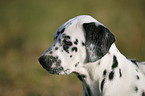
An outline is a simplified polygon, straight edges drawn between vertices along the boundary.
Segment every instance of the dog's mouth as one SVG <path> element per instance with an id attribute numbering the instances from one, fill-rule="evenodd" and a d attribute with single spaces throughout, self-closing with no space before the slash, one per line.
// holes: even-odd
<path id="1" fill-rule="evenodd" d="M 43 68 L 47 70 L 48 72 L 49 73 L 55 75 L 67 75 L 71 73 L 73 71 L 69 69 L 70 68 L 65 66 L 65 67 L 66 68 L 62 67 L 60 58 L 59 60 L 58 57 L 48 56 L 46 56 L 44 55 L 40 57 L 39 60 L 39 61 Z M 79 64 L 79 63 L 78 61 L 75 65 L 76 68 Z"/>
<path id="2" fill-rule="evenodd" d="M 59 67 L 61 68 L 48 68 L 50 69 L 46 68 L 45 68 L 48 72 L 49 73 L 55 75 L 60 75 L 61 72 L 64 72 L 63 67 Z"/>

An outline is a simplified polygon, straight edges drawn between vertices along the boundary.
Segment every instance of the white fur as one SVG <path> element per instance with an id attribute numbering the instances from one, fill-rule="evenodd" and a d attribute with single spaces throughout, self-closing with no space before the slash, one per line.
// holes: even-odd
<path id="1" fill-rule="evenodd" d="M 85 39 L 84 30 L 82 26 L 83 23 L 95 22 L 96 26 L 100 25 L 104 26 L 104 25 L 100 23 L 92 17 L 87 15 L 81 15 L 83 16 L 78 16 L 74 18 L 69 20 L 61 26 L 58 30 L 59 31 L 61 31 L 64 27 L 65 29 L 65 33 L 70 36 L 71 36 L 71 41 L 74 41 L 77 37 L 79 41 L 78 46 L 74 45 L 73 44 L 73 48 L 75 46 L 78 48 L 78 52 L 72 52 L 68 53 L 60 51 L 64 49 L 60 45 L 57 38 L 52 46 L 42 55 L 45 55 L 58 56 L 61 61 L 61 66 L 65 69 L 59 74 L 69 74 L 73 72 L 77 72 L 80 74 L 86 75 L 86 79 L 85 77 L 84 79 L 86 83 L 90 88 L 92 96 L 141 96 L 142 92 L 145 92 L 145 67 L 144 63 L 138 63 L 139 68 L 129 60 L 123 55 L 121 54 L 115 45 L 115 43 L 113 43 L 109 50 L 109 52 L 103 57 L 95 62 L 90 63 L 86 63 L 84 62 L 86 58 L 86 50 L 84 46 L 83 48 L 80 42 L 85 42 Z M 113 56 L 116 56 L 117 58 L 118 63 L 118 67 L 113 70 L 114 71 L 114 75 L 113 80 L 109 80 L 109 74 L 112 70 L 111 68 L 113 61 Z M 101 91 L 101 83 L 104 78 L 106 78 L 104 84 L 103 91 Z M 84 96 L 85 96 L 86 86 L 84 82 L 82 82 Z M 107 72 L 105 77 L 103 77 L 103 72 L 106 68 Z M 59 49 L 60 50 L 54 51 L 54 47 L 59 46 Z M 119 69 L 121 69 L 121 71 L 122 77 L 119 77 Z M 136 86 L 138 87 L 138 91 L 136 93 L 135 89 L 135 85 Z M 136 77 L 136 76 L 138 75 L 140 79 L 138 81 Z M 53 51 L 53 54 L 49 54 L 50 51 Z M 59 38 L 62 38 L 62 35 L 60 35 Z M 72 58 L 70 58 L 70 55 L 72 55 Z M 55 37 L 57 35 L 56 31 Z M 75 65 L 78 64 L 76 68 Z M 54 65 L 51 67 L 55 67 Z"/>

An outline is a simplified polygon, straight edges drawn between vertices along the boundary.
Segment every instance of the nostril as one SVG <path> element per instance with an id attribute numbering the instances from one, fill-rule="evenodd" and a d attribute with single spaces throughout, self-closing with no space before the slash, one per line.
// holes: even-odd
<path id="1" fill-rule="evenodd" d="M 43 56 L 42 55 L 39 59 L 40 64 L 45 64 L 45 57 Z"/>

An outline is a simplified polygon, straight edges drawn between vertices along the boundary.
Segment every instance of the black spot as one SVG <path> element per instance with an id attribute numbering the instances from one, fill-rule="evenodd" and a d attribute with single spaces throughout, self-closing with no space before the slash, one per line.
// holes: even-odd
<path id="1" fill-rule="evenodd" d="M 66 35 L 67 36 L 63 36 L 65 37 L 63 38 L 70 39 L 70 36 Z"/>
<path id="2" fill-rule="evenodd" d="M 61 39 L 58 39 L 59 43 L 61 42 Z"/>
<path id="3" fill-rule="evenodd" d="M 55 38 L 56 40 L 58 36 L 56 36 Z"/>
<path id="4" fill-rule="evenodd" d="M 72 58 L 72 55 L 70 55 L 70 58 Z"/>
<path id="5" fill-rule="evenodd" d="M 121 78 L 122 76 L 121 69 L 119 69 L 119 72 Z"/>
<path id="6" fill-rule="evenodd" d="M 140 78 L 137 74 L 137 78 L 139 81 Z"/>
<path id="7" fill-rule="evenodd" d="M 58 50 L 58 47 L 55 47 L 55 50 Z"/>
<path id="8" fill-rule="evenodd" d="M 83 77 L 82 79 L 81 75 L 76 76 L 78 77 L 80 81 L 83 81 Z"/>
<path id="9" fill-rule="evenodd" d="M 101 91 L 103 91 L 104 84 L 105 82 L 105 78 L 104 78 L 101 83 Z"/>
<path id="10" fill-rule="evenodd" d="M 64 45 L 63 48 L 67 53 L 69 53 L 68 49 L 69 47 Z"/>
<path id="11" fill-rule="evenodd" d="M 79 62 L 75 64 L 75 66 L 76 68 L 79 64 Z"/>
<path id="12" fill-rule="evenodd" d="M 57 59 L 58 59 L 58 56 L 54 57 Z"/>
<path id="13" fill-rule="evenodd" d="M 112 70 L 109 74 L 109 80 L 112 80 L 114 76 L 114 72 Z"/>
<path id="14" fill-rule="evenodd" d="M 86 78 L 86 75 L 81 75 L 82 78 Z"/>
<path id="15" fill-rule="evenodd" d="M 115 55 L 113 58 L 113 62 L 112 69 L 116 68 L 118 65 L 117 57 Z"/>
<path id="16" fill-rule="evenodd" d="M 81 75 L 79 73 L 75 72 L 72 73 L 76 73 L 75 74 L 81 82 L 82 80 L 83 82 L 83 79 Z"/>
<path id="17" fill-rule="evenodd" d="M 78 77 L 82 82 L 83 80 L 83 79 L 80 74 Z"/>
<path id="18" fill-rule="evenodd" d="M 59 33 L 61 32 L 57 32 L 57 35 L 61 34 Z"/>
<path id="19" fill-rule="evenodd" d="M 85 44 L 86 43 L 82 42 L 82 45 L 85 46 Z"/>
<path id="20" fill-rule="evenodd" d="M 77 76 L 81 81 L 84 81 L 84 78 L 86 78 L 86 75 L 81 74 L 77 73 Z M 76 72 L 74 72 L 75 73 L 76 75 Z"/>
<path id="21" fill-rule="evenodd" d="M 63 37 L 67 34 L 63 33 L 62 36 Z"/>
<path id="22" fill-rule="evenodd" d="M 72 53 L 73 51 L 77 52 L 77 47 L 73 47 L 72 49 Z"/>
<path id="23" fill-rule="evenodd" d="M 142 96 L 145 96 L 145 92 L 142 92 Z"/>
<path id="24" fill-rule="evenodd" d="M 133 59 L 130 61 L 138 67 L 137 62 L 137 60 Z"/>
<path id="25" fill-rule="evenodd" d="M 84 82 L 85 83 L 84 77 L 85 79 L 86 77 L 86 75 L 77 73 L 78 72 L 73 72 L 79 79 L 80 80 Z"/>
<path id="26" fill-rule="evenodd" d="M 106 69 L 105 69 L 103 73 L 104 78 L 105 77 L 107 72 Z"/>
<path id="27" fill-rule="evenodd" d="M 48 53 L 52 54 L 54 52 L 51 51 Z"/>
<path id="28" fill-rule="evenodd" d="M 136 85 L 135 89 L 136 93 L 138 91 L 138 87 Z"/>
<path id="29" fill-rule="evenodd" d="M 75 42 L 73 43 L 76 45 L 79 43 Z"/>
<path id="30" fill-rule="evenodd" d="M 78 39 L 75 39 L 77 40 L 73 43 L 76 45 L 78 44 Z"/>
<path id="31" fill-rule="evenodd" d="M 63 28 L 60 33 L 63 33 L 65 30 L 65 28 Z"/>
<path id="32" fill-rule="evenodd" d="M 57 32 L 57 36 L 55 37 L 56 39 L 59 35 L 59 34 L 64 32 L 65 28 L 61 29 L 63 30 Z"/>
<path id="33" fill-rule="evenodd" d="M 101 62 L 98 62 L 98 64 L 99 66 Z"/>

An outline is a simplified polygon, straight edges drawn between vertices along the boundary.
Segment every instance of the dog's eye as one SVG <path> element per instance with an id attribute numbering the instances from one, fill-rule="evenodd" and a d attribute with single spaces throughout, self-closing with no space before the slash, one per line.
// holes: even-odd
<path id="1" fill-rule="evenodd" d="M 72 43 L 70 41 L 66 41 L 65 43 L 66 45 L 70 45 Z"/>
<path id="2" fill-rule="evenodd" d="M 63 43 L 63 45 L 72 46 L 72 42 L 70 41 L 68 41 L 64 40 Z"/>

